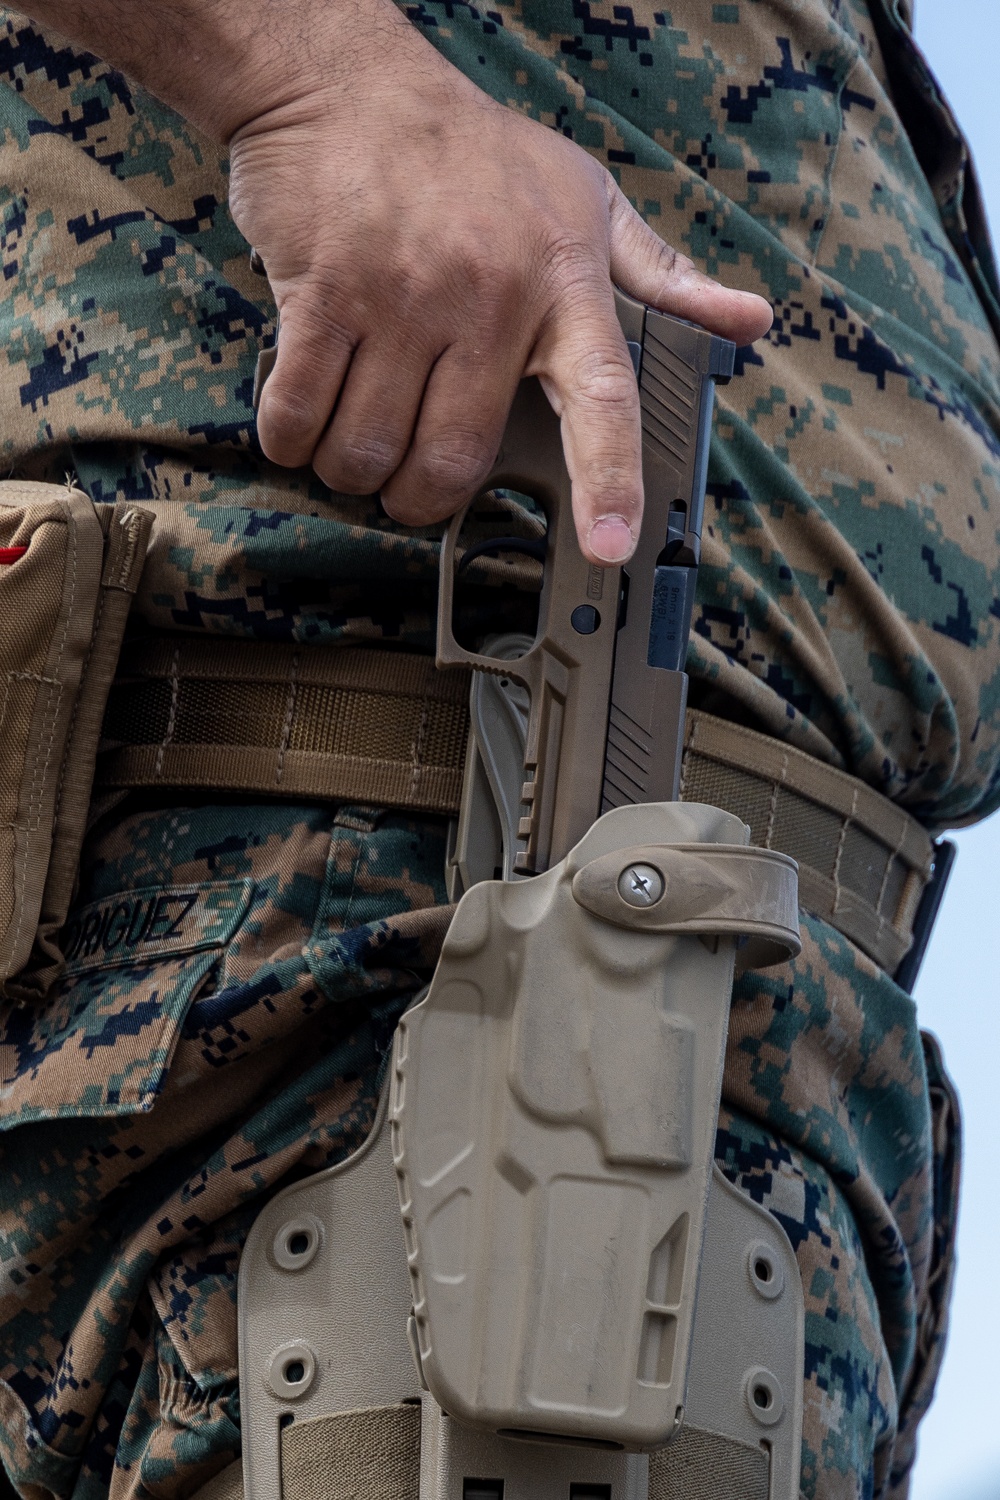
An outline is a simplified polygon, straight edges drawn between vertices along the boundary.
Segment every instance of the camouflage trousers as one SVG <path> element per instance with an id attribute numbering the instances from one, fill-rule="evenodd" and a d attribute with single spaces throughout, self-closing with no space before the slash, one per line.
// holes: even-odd
<path id="1" fill-rule="evenodd" d="M 720 402 L 710 473 L 709 525 L 689 663 L 696 703 L 764 730 L 860 777 L 935 828 L 983 817 L 1000 802 L 1000 439 L 995 280 L 962 141 L 889 0 L 681 0 L 668 11 L 596 0 L 510 0 L 487 12 L 461 0 L 422 0 L 408 12 L 430 40 L 495 96 L 571 136 L 608 166 L 652 225 L 710 271 L 771 298 L 777 321 Z M 280 1185 L 341 1158 L 365 1137 L 396 1016 L 430 971 L 445 926 L 442 826 L 385 810 L 185 798 L 169 791 L 105 811 L 88 836 L 72 923 L 71 966 L 42 1008 L 0 1010 L 0 1455 L 23 1496 L 184 1498 L 240 1453 L 235 1300 L 240 1251 L 260 1203 Z M 158 517 L 132 624 L 140 632 L 431 649 L 438 533 L 398 528 L 374 501 L 332 495 L 309 474 L 275 470 L 256 447 L 251 406 L 253 360 L 273 330 L 274 310 L 226 211 L 226 164 L 209 141 L 98 61 L 4 11 L 0 28 L 0 439 L 8 472 L 45 479 L 72 472 L 95 499 L 136 498 Z M 717 1147 L 722 1170 L 780 1218 L 798 1255 L 807 1308 L 802 1494 L 812 1500 L 902 1495 L 944 1339 L 957 1175 L 955 1112 L 934 1044 L 921 1039 L 911 999 L 831 926 L 803 912 L 803 954 L 791 966 L 741 979 L 734 998 Z M 173 934 L 152 943 L 148 916 L 166 900 Z M 510 601 L 497 587 L 481 601 L 484 628 Z"/>
<path id="2" fill-rule="evenodd" d="M 230 805 L 134 812 L 91 839 L 75 920 L 80 934 L 66 978 L 41 1015 L 10 1014 L 5 1025 L 0 1403 L 4 1463 L 25 1495 L 187 1495 L 241 1451 L 235 1297 L 240 1252 L 261 1202 L 275 1187 L 341 1159 L 365 1139 L 396 1018 L 430 969 L 448 917 L 442 885 L 444 829 L 369 810 Z M 931 1100 L 911 1002 L 829 926 L 804 917 L 804 952 L 793 968 L 741 980 L 735 1000 L 716 1157 L 729 1176 L 779 1217 L 798 1255 L 806 1298 L 806 1366 L 803 1494 L 837 1498 L 885 1491 L 893 1461 L 903 1469 L 936 1370 L 954 1194 L 951 1121 L 935 1054 L 928 1054 Z M 146 938 L 150 908 L 163 901 L 184 920 L 175 939 Z M 937 1130 L 939 1151 L 930 1170 L 930 1135 Z"/>

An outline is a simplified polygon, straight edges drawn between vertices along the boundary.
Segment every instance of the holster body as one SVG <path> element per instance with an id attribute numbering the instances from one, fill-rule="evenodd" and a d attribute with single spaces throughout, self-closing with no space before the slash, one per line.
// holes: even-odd
<path id="1" fill-rule="evenodd" d="M 737 940 L 773 946 L 772 959 L 797 948 L 795 869 L 785 856 L 746 848 L 747 830 L 733 815 L 701 805 L 652 804 L 618 809 L 602 817 L 562 863 L 529 882 L 482 882 L 467 893 L 455 914 L 429 994 L 400 1022 L 393 1054 L 392 1133 L 408 1247 L 421 1375 L 439 1403 L 456 1419 L 495 1431 L 534 1432 L 648 1450 L 667 1442 L 681 1419 Z M 630 870 L 654 885 L 631 900 Z"/>

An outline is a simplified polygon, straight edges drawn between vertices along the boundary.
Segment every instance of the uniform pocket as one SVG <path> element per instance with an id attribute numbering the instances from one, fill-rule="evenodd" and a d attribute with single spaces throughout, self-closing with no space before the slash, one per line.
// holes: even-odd
<path id="1" fill-rule="evenodd" d="M 148 1112 L 161 1090 L 188 1007 L 248 912 L 254 888 L 250 879 L 229 882 L 153 887 L 116 893 L 75 910 L 60 937 L 67 959 L 67 969 L 42 1002 L 25 1008 L 9 1001 L 0 1011 L 0 1130 L 41 1119 L 100 1117 Z"/>

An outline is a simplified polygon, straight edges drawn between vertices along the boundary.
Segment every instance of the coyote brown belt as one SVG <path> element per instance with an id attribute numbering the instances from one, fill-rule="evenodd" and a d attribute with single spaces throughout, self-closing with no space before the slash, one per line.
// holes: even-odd
<path id="1" fill-rule="evenodd" d="M 697 711 L 688 710 L 681 787 L 681 800 L 711 803 L 738 814 L 751 828 L 751 844 L 787 853 L 799 863 L 799 906 L 826 920 L 891 974 L 895 972 L 910 946 L 918 904 L 931 875 L 934 855 L 931 839 L 915 819 L 861 781 L 762 734 Z"/>
<path id="2" fill-rule="evenodd" d="M 430 657 L 371 648 L 324 648 L 265 643 L 159 637 L 126 646 L 109 700 L 96 782 L 100 788 L 173 787 L 370 803 L 441 814 L 458 812 L 467 732 L 468 675 L 461 670 L 437 671 Z M 933 864 L 932 840 L 911 816 L 858 780 L 762 734 L 697 711 L 688 711 L 681 797 L 733 811 L 751 827 L 751 843 L 791 855 L 798 863 L 802 907 L 828 921 L 891 974 L 911 944 L 914 917 Z"/>
<path id="3" fill-rule="evenodd" d="M 432 657 L 373 649 L 297 647 L 283 644 L 160 638 L 125 647 L 105 719 L 97 785 L 109 787 L 175 786 L 370 803 L 445 814 L 458 810 L 467 730 L 468 673 L 436 671 Z"/>

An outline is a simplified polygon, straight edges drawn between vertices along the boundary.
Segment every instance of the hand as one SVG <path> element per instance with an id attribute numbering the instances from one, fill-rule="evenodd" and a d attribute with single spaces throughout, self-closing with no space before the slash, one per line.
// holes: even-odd
<path id="1" fill-rule="evenodd" d="M 405 21 L 389 0 L 368 1 L 353 33 L 342 12 L 336 23 L 340 65 L 329 83 L 321 67 L 299 73 L 296 90 L 241 126 L 231 138 L 231 207 L 239 228 L 263 258 L 282 318 L 278 357 L 261 400 L 257 426 L 264 452 L 281 465 L 310 465 L 330 487 L 353 495 L 380 491 L 387 512 L 402 523 L 420 526 L 449 516 L 473 494 L 494 463 L 517 382 L 526 373 L 538 376 L 560 420 L 581 549 L 595 563 L 621 563 L 635 547 L 642 506 L 639 405 L 633 370 L 614 310 L 612 280 L 635 297 L 746 344 L 768 330 L 772 310 L 760 296 L 724 289 L 663 243 L 633 210 L 606 171 L 574 143 L 491 100 L 447 62 Z"/>
<path id="2" fill-rule="evenodd" d="M 293 8 L 266 0 L 27 0 L 32 15 L 107 58 L 232 149 L 231 205 L 238 226 L 263 257 L 283 321 L 278 359 L 263 394 L 258 427 L 264 450 L 278 464 L 311 464 L 328 485 L 350 493 L 381 492 L 388 513 L 408 524 L 424 524 L 450 515 L 476 490 L 494 463 L 517 381 L 526 373 L 537 375 L 559 415 L 581 548 L 592 562 L 621 562 L 636 541 L 642 505 L 638 392 L 613 305 L 612 280 L 635 297 L 746 344 L 768 330 L 772 312 L 763 298 L 722 288 L 663 243 L 632 210 L 604 169 L 566 138 L 494 103 L 436 52 L 388 0 L 297 0 Z"/>

